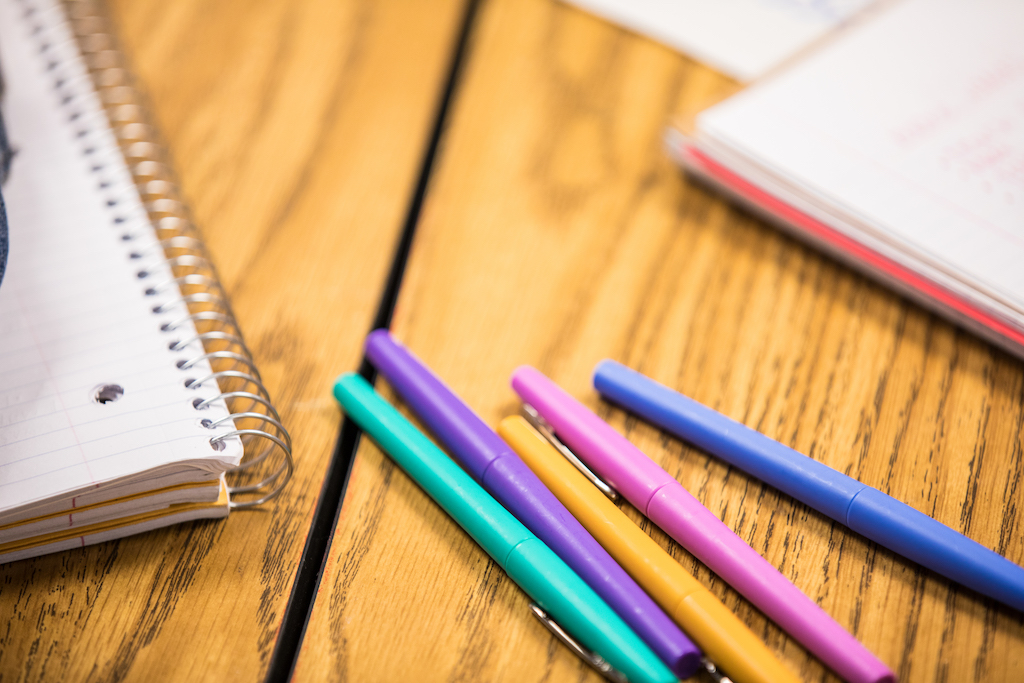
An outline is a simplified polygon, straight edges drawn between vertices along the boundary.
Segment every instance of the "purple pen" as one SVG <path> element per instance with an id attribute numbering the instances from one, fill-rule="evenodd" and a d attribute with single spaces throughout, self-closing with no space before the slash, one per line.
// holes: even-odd
<path id="1" fill-rule="evenodd" d="M 420 361 L 394 340 L 386 330 L 377 330 L 367 336 L 366 356 L 403 399 L 477 481 L 580 576 L 635 632 L 676 675 L 686 678 L 694 674 L 700 664 L 701 653 L 680 629 L 626 573 L 568 511 L 505 442 Z"/>

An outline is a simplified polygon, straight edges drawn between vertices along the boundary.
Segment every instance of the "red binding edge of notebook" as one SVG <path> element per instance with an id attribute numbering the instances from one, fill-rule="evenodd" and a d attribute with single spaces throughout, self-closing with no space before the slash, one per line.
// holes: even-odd
<path id="1" fill-rule="evenodd" d="M 994 331 L 1017 344 L 1024 345 L 1024 334 L 938 285 L 843 234 L 770 194 L 713 160 L 693 145 L 683 144 L 678 146 L 676 151 L 691 165 L 722 186 L 773 216 L 803 231 L 911 288 L 920 292 L 940 304 Z"/>

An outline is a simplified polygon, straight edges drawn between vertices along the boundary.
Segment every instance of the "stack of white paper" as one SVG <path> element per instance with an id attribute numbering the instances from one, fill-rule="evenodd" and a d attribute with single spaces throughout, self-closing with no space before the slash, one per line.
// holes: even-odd
<path id="1" fill-rule="evenodd" d="M 1024 4 L 1015 0 L 905 0 L 780 75 L 747 90 L 699 115 L 695 148 L 708 160 L 833 230 L 838 237 L 830 241 L 840 249 L 845 237 L 871 252 L 857 257 L 864 265 L 902 281 L 904 288 L 926 292 L 925 301 L 1019 353 L 1024 333 Z M 751 192 L 732 187 L 733 192 L 750 197 Z M 921 279 L 899 275 L 902 269 Z"/>

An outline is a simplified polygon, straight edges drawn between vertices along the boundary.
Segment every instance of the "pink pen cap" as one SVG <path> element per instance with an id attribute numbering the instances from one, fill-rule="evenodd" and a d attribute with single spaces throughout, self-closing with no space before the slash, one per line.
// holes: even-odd
<path id="1" fill-rule="evenodd" d="M 512 388 L 550 424 L 560 439 L 592 470 L 614 488 L 639 510 L 808 649 L 830 668 L 850 683 L 890 683 L 896 680 L 892 671 L 687 491 L 672 477 L 624 437 L 536 369 L 525 366 L 516 370 L 512 378 Z"/>

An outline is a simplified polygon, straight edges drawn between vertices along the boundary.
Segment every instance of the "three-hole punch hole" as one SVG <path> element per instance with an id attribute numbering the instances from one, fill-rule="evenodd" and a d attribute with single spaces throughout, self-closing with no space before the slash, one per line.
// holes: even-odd
<path id="1" fill-rule="evenodd" d="M 93 399 L 96 403 L 103 404 L 109 404 L 117 401 L 123 396 L 124 392 L 123 387 L 117 384 L 104 384 L 97 387 L 93 393 Z"/>

